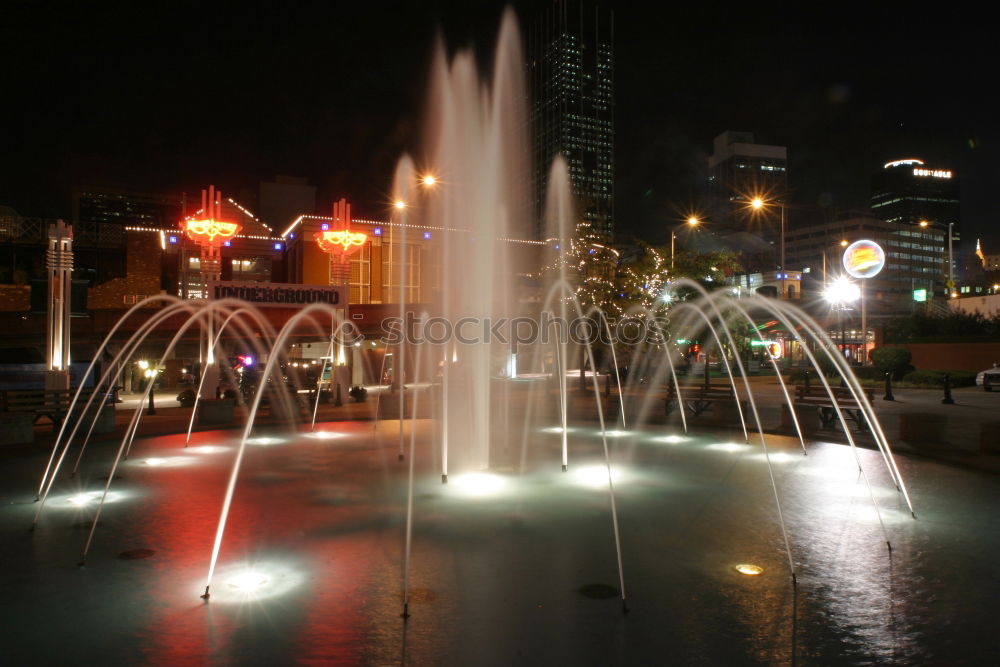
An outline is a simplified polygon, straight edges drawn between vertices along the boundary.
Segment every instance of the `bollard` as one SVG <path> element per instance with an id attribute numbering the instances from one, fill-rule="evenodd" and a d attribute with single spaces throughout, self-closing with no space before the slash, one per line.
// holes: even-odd
<path id="1" fill-rule="evenodd" d="M 151 384 L 148 399 L 148 407 L 146 413 L 148 415 L 157 415 L 154 402 L 155 384 L 155 376 L 150 379 Z"/>
<path id="2" fill-rule="evenodd" d="M 808 369 L 807 368 L 804 372 L 804 386 L 807 391 L 810 387 L 810 373 Z"/>
<path id="3" fill-rule="evenodd" d="M 704 375 L 704 388 L 705 390 L 709 389 L 710 385 L 710 374 L 709 363 L 706 357 Z"/>
<path id="4" fill-rule="evenodd" d="M 341 386 L 339 382 L 337 382 L 335 390 L 335 404 L 334 402 L 335 407 L 339 407 L 343 405 L 341 393 Z"/>
<path id="5" fill-rule="evenodd" d="M 943 386 L 944 388 L 944 396 L 940 403 L 945 404 L 954 404 L 955 402 L 952 397 L 950 381 L 950 375 L 945 373 Z"/>
<path id="6" fill-rule="evenodd" d="M 609 397 L 611 393 L 611 373 L 609 372 L 605 377 L 605 397 Z"/>
<path id="7" fill-rule="evenodd" d="M 894 401 L 894 396 L 892 391 L 891 376 L 891 372 L 885 372 L 885 394 L 882 400 L 890 401 Z"/>

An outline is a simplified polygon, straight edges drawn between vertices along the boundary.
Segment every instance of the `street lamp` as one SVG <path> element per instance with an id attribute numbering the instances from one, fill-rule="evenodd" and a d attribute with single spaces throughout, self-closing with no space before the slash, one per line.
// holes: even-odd
<path id="1" fill-rule="evenodd" d="M 824 298 L 833 306 L 837 307 L 841 333 L 841 345 L 842 355 L 846 355 L 846 335 L 843 317 L 843 313 L 848 304 L 855 302 L 861 297 L 861 291 L 858 285 L 842 275 L 829 284 L 824 291 Z M 866 342 L 866 332 L 862 332 Z"/>
<path id="2" fill-rule="evenodd" d="M 779 207 L 780 217 L 780 253 L 779 276 L 782 298 L 786 298 L 785 289 L 785 275 L 787 275 L 785 264 L 785 207 L 782 201 L 767 202 L 761 196 L 755 196 L 750 201 L 749 205 L 752 210 L 756 211 L 760 211 L 769 205 L 775 205 Z"/>
<path id="3" fill-rule="evenodd" d="M 828 250 L 824 250 L 822 255 L 823 263 L 823 280 L 824 290 L 826 290 L 828 284 L 827 273 L 827 254 Z M 839 241 L 839 246 L 842 248 L 846 248 L 849 244 L 848 240 L 844 239 Z"/>
<path id="4" fill-rule="evenodd" d="M 953 232 L 954 222 L 949 222 L 948 225 L 947 239 L 948 243 L 948 256 L 947 277 L 946 290 L 950 298 L 957 296 L 957 292 L 953 291 L 955 286 L 953 272 Z M 919 226 L 925 228 L 934 224 L 925 219 L 919 221 Z"/>
<path id="5" fill-rule="evenodd" d="M 435 176 L 431 174 L 427 174 L 422 177 L 420 181 L 422 185 L 428 187 L 432 187 L 438 182 Z"/>
<path id="6" fill-rule="evenodd" d="M 673 272 L 675 263 L 675 252 L 676 230 L 686 225 L 693 227 L 699 225 L 701 221 L 696 216 L 692 216 L 688 218 L 686 222 L 676 226 L 671 231 L 671 272 Z"/>
<path id="7" fill-rule="evenodd" d="M 141 368 L 144 363 L 146 364 L 144 374 L 150 384 L 149 389 L 147 415 L 155 415 L 156 413 L 154 401 L 155 383 L 156 377 L 158 371 L 153 368 L 148 368 L 148 362 L 140 362 Z"/>

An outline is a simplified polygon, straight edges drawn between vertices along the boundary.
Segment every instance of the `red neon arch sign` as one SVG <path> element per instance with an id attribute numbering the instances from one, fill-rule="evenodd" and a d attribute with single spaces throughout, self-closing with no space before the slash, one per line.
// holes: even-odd
<path id="1" fill-rule="evenodd" d="M 242 227 L 238 223 L 219 221 L 212 219 L 183 221 L 182 225 L 188 237 L 199 244 L 208 245 L 219 245 L 237 235 Z"/>
<path id="2" fill-rule="evenodd" d="M 331 254 L 337 252 L 342 253 L 345 255 L 349 254 L 365 243 L 367 239 L 367 235 L 363 233 L 353 232 L 346 230 L 339 230 L 337 231 L 324 231 L 315 233 L 315 238 L 319 246 L 323 251 Z"/>

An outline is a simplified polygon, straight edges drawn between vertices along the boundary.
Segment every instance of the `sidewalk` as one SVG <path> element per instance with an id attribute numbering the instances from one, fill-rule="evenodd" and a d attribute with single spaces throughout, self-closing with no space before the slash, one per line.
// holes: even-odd
<path id="1" fill-rule="evenodd" d="M 954 405 L 941 404 L 941 389 L 894 389 L 895 401 L 884 401 L 882 390 L 875 390 L 873 405 L 892 449 L 918 457 L 1000 474 L 1000 456 L 980 453 L 980 431 L 984 423 L 1000 422 L 1000 392 L 985 392 L 980 388 L 953 389 Z M 319 404 L 316 417 L 317 422 L 372 420 L 381 394 L 386 419 L 393 420 L 398 410 L 398 395 L 385 388 L 371 388 L 366 401 L 358 403 L 346 396 L 343 405 Z M 143 402 L 140 432 L 142 436 L 182 433 L 188 429 L 192 408 L 181 408 L 176 399 L 177 391 L 157 392 L 154 397 L 155 415 L 148 414 L 148 400 Z M 900 415 L 906 413 L 938 415 L 946 419 L 945 441 L 916 446 L 900 441 Z M 785 400 L 775 376 L 750 377 L 751 388 L 765 429 L 780 421 L 779 412 Z M 122 438 L 143 395 L 137 394 L 122 394 L 116 408 L 116 428 L 114 432 L 93 436 L 101 441 Z M 47 422 L 35 426 L 35 443 L 30 445 L 4 447 L 5 454 L 17 455 L 52 446 L 57 431 Z M 573 391 L 570 409 L 573 420 L 597 420 L 592 394 Z M 247 407 L 237 406 L 233 423 L 207 426 L 194 425 L 194 430 L 223 430 L 240 428 L 245 422 Z M 257 416 L 256 424 L 273 425 L 286 423 L 265 409 Z M 840 431 L 823 431 L 812 439 L 846 443 L 846 439 Z M 661 397 L 656 397 L 649 426 L 663 422 Z M 513 420 L 522 414 L 526 397 L 513 395 L 516 402 L 508 416 Z M 874 447 L 874 440 L 868 435 L 860 435 L 855 439 L 860 446 Z M 312 402 L 300 418 L 300 424 L 311 421 Z M 421 417 L 430 405 L 421 403 Z M 742 383 L 738 380 L 737 386 L 742 394 Z M 616 411 L 605 409 L 608 416 Z"/>

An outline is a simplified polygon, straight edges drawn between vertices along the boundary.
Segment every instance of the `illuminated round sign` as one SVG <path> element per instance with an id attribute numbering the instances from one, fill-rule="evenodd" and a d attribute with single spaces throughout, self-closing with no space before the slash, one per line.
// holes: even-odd
<path id="1" fill-rule="evenodd" d="M 858 279 L 872 278 L 880 272 L 885 264 L 885 251 L 876 243 L 869 240 L 859 240 L 848 246 L 843 255 L 843 265 L 849 275 Z"/>

